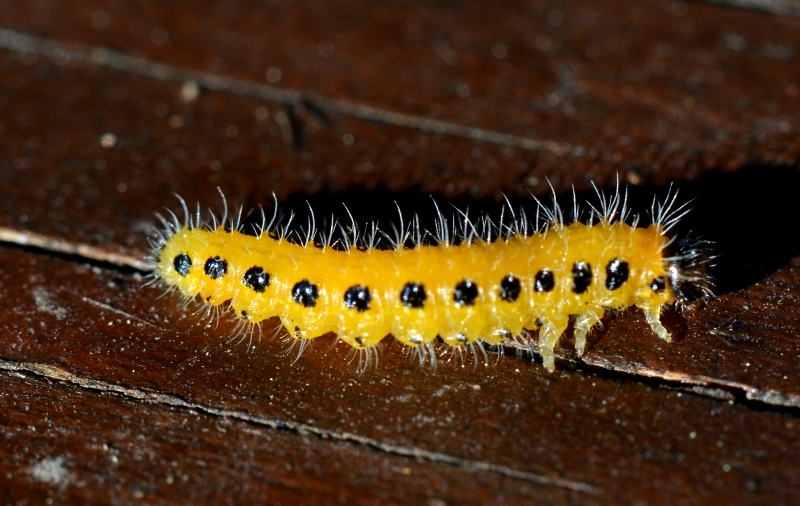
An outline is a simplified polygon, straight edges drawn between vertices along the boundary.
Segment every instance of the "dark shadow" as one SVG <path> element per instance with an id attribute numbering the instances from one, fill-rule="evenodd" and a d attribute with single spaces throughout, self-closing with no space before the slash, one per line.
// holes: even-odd
<path id="1" fill-rule="evenodd" d="M 678 233 L 694 232 L 714 242 L 713 247 L 718 256 L 713 274 L 718 294 L 744 288 L 762 279 L 784 266 L 793 258 L 800 254 L 800 174 L 795 168 L 767 167 L 745 168 L 735 173 L 712 172 L 691 183 L 681 184 L 681 198 L 692 199 L 692 211 L 682 222 Z"/>
<path id="2" fill-rule="evenodd" d="M 732 173 L 711 172 L 694 181 L 677 183 L 673 190 L 679 190 L 678 204 L 688 203 L 692 211 L 681 220 L 674 233 L 680 236 L 690 235 L 713 241 L 712 249 L 718 256 L 712 274 L 716 281 L 715 293 L 723 293 L 743 288 L 761 279 L 785 265 L 790 259 L 800 254 L 800 176 L 794 168 L 770 167 L 752 167 Z M 278 205 L 285 222 L 291 212 L 296 213 L 290 228 L 296 234 L 291 240 L 299 243 L 300 232 L 306 229 L 310 216 L 309 205 L 313 210 L 318 230 L 329 227 L 333 216 L 347 229 L 350 225 L 349 211 L 363 233 L 373 221 L 387 234 L 394 236 L 392 226 L 399 226 L 398 206 L 402 210 L 405 226 L 417 214 L 422 231 L 435 231 L 437 223 L 436 203 L 448 221 L 464 219 L 455 209 L 467 211 L 472 221 L 487 215 L 497 224 L 501 218 L 510 224 L 510 216 L 502 196 L 498 195 L 496 199 L 476 201 L 467 197 L 451 200 L 423 193 L 417 187 L 400 192 L 355 188 L 342 192 L 323 192 L 311 195 L 297 193 Z M 653 197 L 664 199 L 669 188 L 650 186 L 628 187 L 629 208 L 640 215 L 642 224 L 647 225 Z M 508 199 L 515 210 L 524 209 L 530 221 L 534 221 L 537 205 L 531 196 L 513 196 Z M 598 199 L 593 191 L 576 193 L 584 221 L 590 209 L 587 202 L 597 206 Z M 572 221 L 572 193 L 557 195 L 566 221 Z M 538 195 L 543 204 L 550 206 L 553 198 L 548 195 Z M 272 212 L 271 199 L 263 199 L 268 217 Z M 384 238 L 379 241 L 378 247 L 388 248 L 391 244 Z M 433 237 L 429 235 L 422 238 L 426 244 L 435 244 Z M 250 223 L 261 222 L 254 213 L 249 219 Z M 602 188 L 607 194 L 614 188 Z M 333 235 L 341 239 L 341 230 Z"/>
<path id="3" fill-rule="evenodd" d="M 293 242 L 302 242 L 299 237 L 304 236 L 311 218 L 312 208 L 316 227 L 320 231 L 329 229 L 335 219 L 342 227 L 335 231 L 333 237 L 339 240 L 342 236 L 342 228 L 349 230 L 354 220 L 362 235 L 367 234 L 371 223 L 375 223 L 380 230 L 394 239 L 395 235 L 394 228 L 400 229 L 400 211 L 402 211 L 403 227 L 407 230 L 415 217 L 419 218 L 419 226 L 424 244 L 435 245 L 436 241 L 434 237 L 437 226 L 437 206 L 450 225 L 451 233 L 453 219 L 463 222 L 464 218 L 457 210 L 467 211 L 472 221 L 485 214 L 497 223 L 503 214 L 504 202 L 500 200 L 492 201 L 488 200 L 476 201 L 467 197 L 447 200 L 440 195 L 422 193 L 417 187 L 400 192 L 393 192 L 383 189 L 368 190 L 359 187 L 340 192 L 322 192 L 314 194 L 293 194 L 279 204 L 279 221 L 285 224 L 293 213 L 290 229 L 294 234 L 288 238 Z M 535 206 L 529 197 L 510 199 L 515 209 L 522 207 L 532 213 Z M 243 232 L 250 233 L 253 225 L 260 224 L 261 218 L 257 212 L 248 216 Z M 385 249 L 393 247 L 390 241 L 380 234 L 376 247 Z M 267 200 L 264 204 L 268 222 L 272 214 L 272 203 Z M 506 210 L 504 222 L 509 223 L 511 219 Z"/>

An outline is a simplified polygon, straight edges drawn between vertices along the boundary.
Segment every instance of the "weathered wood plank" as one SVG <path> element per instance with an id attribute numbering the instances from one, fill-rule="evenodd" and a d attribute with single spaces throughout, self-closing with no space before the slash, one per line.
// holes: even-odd
<path id="1" fill-rule="evenodd" d="M 0 422 L 7 451 L 0 454 L 0 487 L 8 501 L 46 499 L 105 502 L 148 501 L 244 501 L 477 502 L 788 502 L 798 481 L 797 438 L 800 273 L 794 207 L 798 194 L 798 20 L 692 2 L 501 3 L 383 5 L 341 1 L 317 5 L 247 3 L 236 8 L 148 4 L 123 11 L 127 3 L 36 1 L 0 3 L 0 108 L 0 235 L 3 241 L 34 244 L 38 249 L 0 249 L 0 299 L 7 312 L 0 322 Z M 210 327 L 125 268 L 143 259 L 153 211 L 175 204 L 172 191 L 215 208 L 217 184 L 235 204 L 269 203 L 269 191 L 300 206 L 307 197 L 320 206 L 343 195 L 369 211 L 396 198 L 409 203 L 432 192 L 445 197 L 471 196 L 488 209 L 503 191 L 513 196 L 548 193 L 546 175 L 560 194 L 593 180 L 610 189 L 618 172 L 632 186 L 631 198 L 641 207 L 669 181 L 681 181 L 683 198 L 698 197 L 686 226 L 718 242 L 720 297 L 701 310 L 669 319 L 681 339 L 671 345 L 657 341 L 635 310 L 609 320 L 581 360 L 564 348 L 559 371 L 550 376 L 537 364 L 510 356 L 486 366 L 421 368 L 394 346 L 384 352 L 379 369 L 359 376 L 343 348 L 323 339 L 296 362 L 284 343 L 265 337 L 255 347 L 229 342 L 230 322 Z M 179 478 L 166 482 L 176 457 L 189 466 Z"/>
<path id="2" fill-rule="evenodd" d="M 527 502 L 537 498 L 559 502 L 577 500 L 581 493 L 455 465 L 415 460 L 340 441 L 323 439 L 313 434 L 282 430 L 221 416 L 212 416 L 200 409 L 178 409 L 115 395 L 106 395 L 67 384 L 52 383 L 29 375 L 5 374 L 0 377 L 2 393 L 0 477 L 0 498 L 6 503 L 43 503 L 51 501 L 87 504 L 143 502 L 165 504 L 210 503 L 252 503 L 329 504 L 339 502 L 351 504 L 402 503 Z"/>
<path id="3" fill-rule="evenodd" d="M 45 131 L 20 129 L 8 137 L 11 162 L 24 166 L 4 172 L 10 210 L 0 218 L 18 234 L 29 230 L 64 239 L 75 245 L 75 252 L 95 244 L 112 253 L 144 259 L 144 244 L 153 211 L 174 202 L 169 189 L 178 188 L 191 202 L 193 194 L 212 198 L 214 184 L 220 184 L 232 200 L 263 201 L 267 191 L 262 165 L 246 163 L 261 147 L 265 138 L 220 141 L 216 148 L 220 117 L 213 115 L 211 124 L 196 120 L 180 128 L 193 131 L 176 134 L 164 121 L 153 123 L 156 112 L 139 119 L 141 126 L 111 129 L 122 132 L 125 128 L 151 128 L 155 134 L 139 141 L 120 132 L 114 148 L 100 146 L 101 123 L 137 117 L 138 101 L 111 110 L 91 103 L 70 97 L 68 112 L 50 107 L 46 98 L 56 92 L 49 88 L 80 80 L 91 90 L 84 68 L 58 68 L 45 61 L 43 67 L 57 73 L 55 79 L 37 80 L 26 66 L 7 59 L 9 80 L 21 79 L 26 90 L 34 90 L 32 101 L 24 102 L 26 115 L 34 111 Z M 788 306 L 783 326 L 757 324 L 761 352 L 752 358 L 753 368 L 739 368 L 742 358 L 737 349 L 750 356 L 749 348 L 740 345 L 719 361 L 720 332 L 732 324 L 741 335 L 742 319 L 732 315 L 741 313 L 741 296 L 730 295 L 714 301 L 707 310 L 687 317 L 689 321 L 709 315 L 723 315 L 691 328 L 690 336 L 679 345 L 658 343 L 642 326 L 632 332 L 626 344 L 610 339 L 599 341 L 586 357 L 585 363 L 632 374 L 657 377 L 713 389 L 721 388 L 733 396 L 741 395 L 772 404 L 797 406 L 800 399 L 794 378 L 794 363 L 800 351 L 795 335 L 795 311 Z M 717 242 L 722 266 L 720 281 L 723 291 L 743 288 L 742 279 L 753 282 L 781 267 L 800 250 L 797 240 L 787 244 L 783 229 L 792 226 L 791 203 L 800 191 L 792 172 L 772 168 L 772 179 L 762 179 L 756 167 L 738 176 L 712 173 L 695 184 L 683 184 L 685 199 L 696 197 L 696 217 L 689 217 L 692 229 Z M 274 159 L 282 169 L 272 173 L 275 191 L 282 195 L 302 191 L 311 179 L 318 188 L 336 189 L 355 176 L 354 184 L 366 184 L 366 179 L 396 176 L 397 190 L 410 181 L 432 181 L 430 185 L 450 185 L 443 173 L 433 179 L 395 162 L 386 164 L 389 172 L 371 168 L 359 179 L 359 168 L 316 172 L 309 167 L 323 165 L 331 154 L 339 153 L 345 163 L 356 164 L 378 145 L 391 143 L 387 132 L 410 135 L 409 130 L 396 127 L 366 130 L 358 137 L 372 142 L 345 146 L 332 131 L 316 133 L 317 139 L 306 143 L 309 159 L 303 162 L 282 142 L 279 124 L 270 123 L 265 127 L 267 146 L 278 147 Z M 241 97 L 229 105 L 212 106 L 214 113 L 237 122 L 236 131 L 259 129 L 253 112 L 259 102 Z M 127 76 L 120 85 L 122 90 L 136 89 L 141 95 L 148 86 L 154 87 L 151 101 L 157 104 L 176 99 L 174 85 Z M 744 296 L 761 298 L 763 308 L 798 290 L 792 268 L 788 266 L 783 290 Z M 58 130 L 71 132 L 73 144 L 85 150 L 78 163 L 67 156 L 67 146 L 48 144 L 42 136 L 55 139 Z M 774 209 L 769 234 L 761 222 L 749 220 L 751 209 L 730 196 L 735 194 L 756 209 Z M 503 184 L 486 180 L 476 183 L 484 172 L 475 172 L 460 184 L 501 189 Z M 29 181 L 37 185 L 33 198 L 14 204 L 13 195 Z M 32 149 L 61 152 L 59 162 L 24 154 Z M 635 190 L 640 210 L 649 206 L 650 190 Z M 216 171 L 204 165 L 226 157 L 231 166 Z M 196 143 L 194 148 L 170 148 L 163 143 Z M 109 78 L 109 71 L 99 70 L 95 87 Z M 745 247 L 736 235 L 759 238 Z M 766 318 L 767 312 L 749 311 L 750 318 Z M 141 153 L 153 148 L 162 151 L 153 158 Z M 776 185 L 781 187 L 779 199 L 769 198 Z M 425 165 L 425 158 L 409 162 L 412 168 Z M 423 156 L 436 158 L 443 153 L 434 149 Z M 106 87 L 104 94 L 128 93 Z M 439 138 L 446 147 L 457 141 Z M 213 148 L 221 151 L 221 155 L 208 155 Z M 481 153 L 503 150 L 492 146 Z M 356 120 L 344 119 L 354 125 L 362 125 Z M 98 215 L 97 209 L 113 209 Z M 322 148 L 323 139 L 332 147 Z M 113 206 L 107 199 L 115 194 Z M 645 349 L 648 359 L 640 359 Z"/>
<path id="4" fill-rule="evenodd" d="M 626 502 L 645 497 L 665 502 L 688 501 L 693 497 L 720 500 L 737 498 L 755 488 L 763 495 L 781 498 L 797 477 L 791 463 L 797 451 L 794 416 L 765 411 L 587 371 L 563 369 L 550 376 L 538 365 L 509 356 L 477 369 L 442 363 L 435 372 L 394 353 L 385 352 L 378 370 L 358 376 L 341 345 L 328 351 L 323 341 L 296 361 L 283 342 L 267 339 L 248 350 L 246 344 L 225 343 L 232 326 L 224 322 L 208 329 L 176 306 L 155 301 L 156 289 L 142 289 L 138 277 L 4 248 L 1 263 L 18 267 L 2 275 L 2 304 L 15 309 L 0 324 L 4 357 L 0 369 L 25 375 L 29 380 L 50 379 L 68 406 L 85 403 L 85 424 L 95 423 L 96 438 L 115 427 L 118 410 L 153 410 L 170 419 L 187 417 L 181 411 L 190 411 L 195 423 L 210 424 L 214 418 L 256 427 L 257 432 L 313 439 L 317 445 L 352 446 L 355 452 L 378 452 L 384 467 L 416 467 L 416 459 L 440 469 L 433 474 L 460 482 L 451 471 L 463 472 L 461 479 L 474 482 L 473 473 L 489 481 L 483 499 L 529 497 L 562 501 L 570 497 L 580 502 L 613 500 Z M 25 423 L 58 423 L 64 416 L 43 407 Z M 138 430 L 160 433 L 150 422 L 143 422 Z M 14 406 L 13 395 L 5 396 L 4 406 Z M 236 463 L 238 452 L 231 451 L 227 458 Z M 187 448 L 181 458 L 195 458 Z M 57 458 L 62 451 L 40 454 Z M 79 461 L 84 457 L 76 450 L 72 459 Z M 210 451 L 204 438 L 199 448 Z"/>

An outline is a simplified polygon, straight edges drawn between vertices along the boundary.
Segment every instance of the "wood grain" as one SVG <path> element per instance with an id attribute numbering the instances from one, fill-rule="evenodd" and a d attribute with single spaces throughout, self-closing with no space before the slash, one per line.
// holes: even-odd
<path id="1" fill-rule="evenodd" d="M 791 503 L 800 471 L 797 430 L 800 286 L 800 240 L 797 229 L 800 23 L 788 4 L 766 3 L 767 12 L 696 2 L 413 2 L 382 4 L 352 1 L 167 3 L 39 0 L 0 3 L 0 302 L 5 309 L 0 325 L 0 497 L 4 502 L 175 503 L 534 503 Z M 366 218 L 391 214 L 394 200 L 423 214 L 429 194 L 493 212 L 505 193 L 517 204 L 554 191 L 568 200 L 572 184 L 582 197 L 591 195 L 590 181 L 612 190 L 618 173 L 639 210 L 674 181 L 695 210 L 683 226 L 716 242 L 718 298 L 695 311 L 671 315 L 666 323 L 680 337 L 673 343 L 659 343 L 636 310 L 609 319 L 591 336 L 589 353 L 578 359 L 566 338 L 555 375 L 525 357 L 490 355 L 489 363 L 440 363 L 436 369 L 421 367 L 395 344 L 383 351 L 378 369 L 359 376 L 345 348 L 324 337 L 298 359 L 268 324 L 253 343 L 230 341 L 232 322 L 211 323 L 144 282 L 147 239 L 155 210 L 177 207 L 172 192 L 220 211 L 217 185 L 234 205 L 271 205 L 271 191 L 292 210 L 309 202 L 326 213 L 342 201 Z"/>

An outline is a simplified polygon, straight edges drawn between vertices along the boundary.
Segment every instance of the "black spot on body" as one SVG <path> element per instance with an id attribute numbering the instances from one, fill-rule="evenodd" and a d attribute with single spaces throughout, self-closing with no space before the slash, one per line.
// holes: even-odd
<path id="1" fill-rule="evenodd" d="M 418 283 L 407 283 L 403 288 L 400 295 L 401 301 L 405 307 L 422 308 L 427 297 L 423 285 Z"/>
<path id="2" fill-rule="evenodd" d="M 358 345 L 358 346 L 363 348 L 364 346 L 364 342 L 363 337 L 357 336 L 359 337 L 355 337 L 354 340 Z"/>
<path id="3" fill-rule="evenodd" d="M 590 285 L 592 280 L 592 276 L 591 265 L 582 261 L 574 263 L 572 270 L 573 283 L 572 286 L 572 291 L 577 294 L 582 294 L 586 292 Z"/>
<path id="4" fill-rule="evenodd" d="M 475 300 L 478 296 L 478 287 L 476 283 L 470 280 L 464 280 L 456 284 L 453 294 L 453 299 L 456 305 L 474 305 Z"/>
<path id="5" fill-rule="evenodd" d="M 300 326 L 295 326 L 294 331 L 295 336 L 298 338 L 302 338 Z"/>
<path id="6" fill-rule="evenodd" d="M 174 258 L 173 262 L 173 266 L 176 272 L 183 277 L 187 276 L 192 265 L 191 258 L 185 253 L 181 253 Z"/>
<path id="7" fill-rule="evenodd" d="M 549 268 L 545 268 L 539 271 L 538 271 L 535 277 L 535 281 L 534 288 L 536 292 L 548 292 L 552 291 L 555 286 L 554 274 Z"/>
<path id="8" fill-rule="evenodd" d="M 650 284 L 650 288 L 656 293 L 662 292 L 666 287 L 666 282 L 664 277 L 659 276 L 653 279 Z"/>
<path id="9" fill-rule="evenodd" d="M 318 287 L 310 282 L 309 280 L 302 280 L 294 285 L 292 292 L 292 297 L 295 302 L 304 306 L 305 307 L 313 307 L 316 305 L 316 301 L 319 295 Z"/>
<path id="10" fill-rule="evenodd" d="M 499 293 L 502 300 L 509 302 L 515 302 L 519 297 L 521 290 L 521 284 L 519 279 L 511 275 L 508 275 L 501 280 Z"/>
<path id="11" fill-rule="evenodd" d="M 355 309 L 359 312 L 366 311 L 369 307 L 371 299 L 371 295 L 368 288 L 360 285 L 356 285 L 347 289 L 344 295 L 344 305 L 351 309 Z"/>
<path id="12" fill-rule="evenodd" d="M 212 279 L 217 279 L 225 275 L 227 271 L 228 267 L 227 261 L 218 256 L 207 259 L 204 268 L 206 274 Z"/>
<path id="13" fill-rule="evenodd" d="M 606 282 L 605 280 L 606 287 L 610 290 L 615 290 L 622 286 L 629 278 L 629 264 L 616 258 L 609 262 L 606 268 Z"/>
<path id="14" fill-rule="evenodd" d="M 270 285 L 270 277 L 269 273 L 265 272 L 263 268 L 258 266 L 254 266 L 247 270 L 243 277 L 243 281 L 246 286 L 258 293 L 262 293 L 265 291 L 266 287 Z"/>

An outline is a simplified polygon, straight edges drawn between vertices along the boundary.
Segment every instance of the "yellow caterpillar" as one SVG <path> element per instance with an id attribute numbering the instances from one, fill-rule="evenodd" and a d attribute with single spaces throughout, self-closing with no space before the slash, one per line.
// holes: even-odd
<path id="1" fill-rule="evenodd" d="M 438 246 L 423 245 L 418 227 L 401 228 L 390 249 L 375 249 L 376 229 L 365 239 L 358 237 L 355 224 L 341 251 L 331 246 L 331 237 L 309 229 L 301 245 L 287 240 L 285 225 L 280 233 L 264 220 L 254 236 L 241 233 L 237 223 L 203 225 L 198 214 L 192 218 L 181 198 L 185 215 L 182 223 L 173 213 L 154 242 L 154 273 L 161 281 L 189 298 L 199 296 L 206 305 L 217 306 L 229 301 L 234 314 L 249 325 L 277 316 L 293 338 L 310 339 L 331 332 L 369 357 L 372 349 L 389 334 L 402 343 L 433 358 L 433 344 L 439 338 L 452 347 L 473 347 L 481 342 L 496 346 L 511 341 L 533 347 L 527 329 L 538 329 L 538 350 L 548 371 L 555 371 L 553 349 L 573 318 L 575 345 L 579 354 L 584 352 L 587 333 L 600 321 L 606 311 L 638 306 L 656 335 L 669 341 L 671 335 L 659 320 L 662 306 L 690 302 L 693 297 L 710 295 L 706 267 L 710 258 L 702 241 L 674 241 L 667 233 L 687 211 L 685 205 L 675 208 L 676 194 L 669 194 L 663 203 L 653 202 L 651 226 L 637 228 L 638 219 L 632 220 L 618 190 L 611 199 L 600 196 L 600 210 L 593 208 L 589 222 L 565 224 L 557 204 L 551 210 L 540 205 L 547 222 L 532 233 L 525 217 L 498 228 L 486 220 L 474 225 L 465 217 L 460 234 L 453 234 L 441 214 L 436 236 Z"/>

